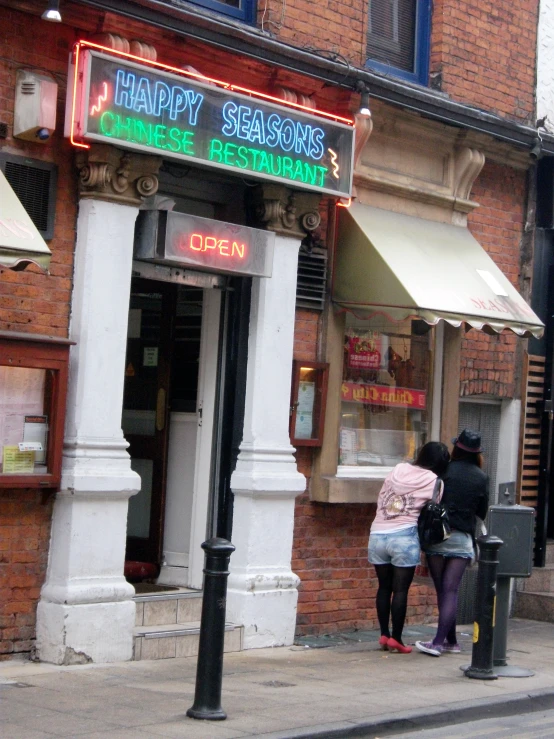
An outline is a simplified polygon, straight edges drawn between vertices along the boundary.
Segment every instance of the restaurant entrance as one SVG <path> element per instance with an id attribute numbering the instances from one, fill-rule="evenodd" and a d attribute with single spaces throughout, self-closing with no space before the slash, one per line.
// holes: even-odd
<path id="1" fill-rule="evenodd" d="M 205 538 L 211 504 L 212 437 L 218 363 L 220 291 L 134 277 L 131 285 L 122 422 L 123 432 L 128 442 L 132 468 L 141 476 L 141 491 L 130 499 L 127 527 L 126 568 L 128 577 L 133 580 L 159 578 L 165 583 L 187 586 L 200 580 L 190 572 L 190 550 Z"/>

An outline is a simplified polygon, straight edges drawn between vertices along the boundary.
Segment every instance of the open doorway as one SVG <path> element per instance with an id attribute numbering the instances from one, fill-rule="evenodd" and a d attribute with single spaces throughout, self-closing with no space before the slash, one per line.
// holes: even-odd
<path id="1" fill-rule="evenodd" d="M 163 584 L 186 586 L 199 582 L 198 572 L 194 577 L 191 571 L 190 550 L 205 539 L 210 502 L 212 441 L 218 360 L 220 291 L 133 277 L 131 288 L 122 421 L 123 432 L 128 442 L 132 468 L 142 477 L 141 491 L 130 499 L 127 526 L 126 575 L 134 581 L 159 579 Z"/>

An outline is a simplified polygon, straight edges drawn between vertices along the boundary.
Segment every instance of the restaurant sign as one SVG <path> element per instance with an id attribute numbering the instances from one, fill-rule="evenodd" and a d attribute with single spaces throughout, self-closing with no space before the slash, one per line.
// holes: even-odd
<path id="1" fill-rule="evenodd" d="M 406 388 L 383 385 L 371 384 L 364 384 L 348 382 L 343 382 L 341 390 L 342 400 L 348 402 L 360 402 L 366 404 L 405 408 L 426 409 L 426 392 L 422 390 L 417 390 Z"/>
<path id="2" fill-rule="evenodd" d="M 271 277 L 275 234 L 272 232 L 176 212 L 157 210 L 144 210 L 139 212 L 135 230 L 134 258 L 173 266 L 179 266 L 225 273 Z"/>
<path id="3" fill-rule="evenodd" d="M 244 177 L 283 182 L 304 189 L 328 193 L 340 197 L 351 197 L 354 130 L 351 120 L 305 107 L 282 104 L 275 98 L 232 84 L 209 79 L 194 73 L 143 60 L 112 50 L 100 51 L 97 45 L 82 41 L 75 50 L 76 74 L 73 85 L 68 85 L 71 109 L 71 118 L 68 134 L 76 146 L 86 146 L 86 142 L 109 142 L 124 148 L 156 154 L 233 172 Z"/>

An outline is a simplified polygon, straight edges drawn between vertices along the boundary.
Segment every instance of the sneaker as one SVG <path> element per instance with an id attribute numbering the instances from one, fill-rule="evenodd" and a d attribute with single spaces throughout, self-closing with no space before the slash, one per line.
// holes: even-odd
<path id="1" fill-rule="evenodd" d="M 447 643 L 449 642 L 444 642 L 442 649 L 443 652 L 450 653 L 458 654 L 462 652 L 460 645 L 456 643 L 452 644 Z"/>
<path id="2" fill-rule="evenodd" d="M 418 650 L 422 652 L 436 657 L 440 657 L 444 648 L 431 642 L 426 642 L 416 641 L 415 645 Z"/>

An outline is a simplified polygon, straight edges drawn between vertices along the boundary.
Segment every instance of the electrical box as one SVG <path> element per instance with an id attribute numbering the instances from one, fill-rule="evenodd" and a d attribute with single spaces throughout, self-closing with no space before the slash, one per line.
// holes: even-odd
<path id="1" fill-rule="evenodd" d="M 497 576 L 514 577 L 529 577 L 532 571 L 535 510 L 527 506 L 513 505 L 494 505 L 489 508 L 488 522 L 489 520 L 488 533 L 501 539 L 503 543 L 498 552 L 499 563 L 497 571 Z"/>
<path id="2" fill-rule="evenodd" d="M 17 73 L 13 133 L 14 137 L 38 143 L 46 142 L 54 132 L 56 124 L 56 113 L 58 85 L 50 76 L 34 71 L 20 69 Z"/>

